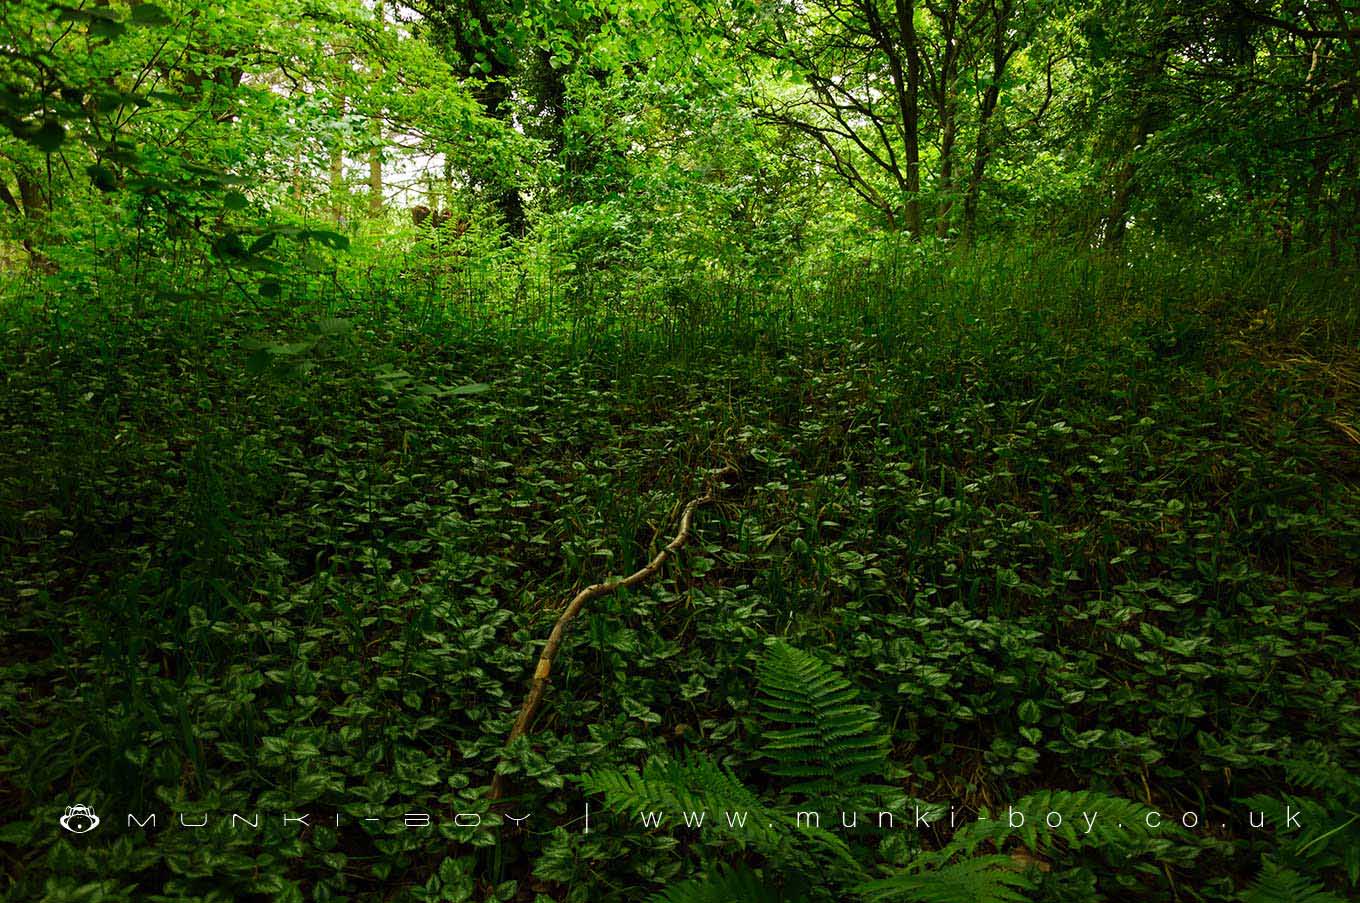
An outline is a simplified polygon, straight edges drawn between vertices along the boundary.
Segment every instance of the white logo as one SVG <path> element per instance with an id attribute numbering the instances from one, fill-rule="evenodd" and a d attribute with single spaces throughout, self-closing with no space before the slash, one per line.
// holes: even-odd
<path id="1" fill-rule="evenodd" d="M 62 827 L 71 833 L 82 834 L 91 831 L 99 825 L 100 820 L 89 807 L 82 804 L 77 804 L 67 808 L 65 814 L 59 820 Z"/>

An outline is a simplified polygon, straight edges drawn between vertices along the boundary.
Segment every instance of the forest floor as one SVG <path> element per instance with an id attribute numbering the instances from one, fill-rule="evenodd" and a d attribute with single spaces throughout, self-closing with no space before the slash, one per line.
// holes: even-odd
<path id="1" fill-rule="evenodd" d="M 780 330 L 698 338 L 681 348 L 598 339 L 586 350 L 384 310 L 310 309 L 207 317 L 117 315 L 75 327 L 53 316 L 14 322 L 0 338 L 0 599 L 7 599 L 0 674 L 5 732 L 2 858 L 16 895 L 198 898 L 358 893 L 396 881 L 451 899 L 638 898 L 625 888 L 659 887 L 695 851 L 646 836 L 600 836 L 564 852 L 583 771 L 687 747 L 711 755 L 771 799 L 788 799 L 761 771 L 751 677 L 769 638 L 779 637 L 839 669 L 890 729 L 893 779 L 913 797 L 994 807 L 1036 788 L 1101 788 L 1168 813 L 1199 812 L 1201 827 L 1137 870 L 1092 869 L 1134 899 L 1230 899 L 1282 840 L 1242 829 L 1240 800 L 1273 787 L 1312 801 L 1324 818 L 1337 797 L 1308 789 L 1289 762 L 1356 772 L 1359 745 L 1360 459 L 1356 346 L 1316 325 L 1281 330 L 1266 312 L 1198 308 L 1093 318 L 1029 310 L 990 323 L 921 315 L 910 323 L 793 321 Z M 534 733 L 505 766 L 518 798 L 560 825 L 522 837 L 445 827 L 438 833 L 280 832 L 270 844 L 220 834 L 216 847 L 165 829 L 154 844 L 123 832 L 85 845 L 61 838 L 54 816 L 77 799 L 119 819 L 123 811 L 487 811 L 484 796 L 543 638 L 574 589 L 640 567 L 674 532 L 681 506 L 724 466 L 737 472 L 715 503 L 697 512 L 694 541 L 648 585 L 597 600 L 571 628 Z"/>

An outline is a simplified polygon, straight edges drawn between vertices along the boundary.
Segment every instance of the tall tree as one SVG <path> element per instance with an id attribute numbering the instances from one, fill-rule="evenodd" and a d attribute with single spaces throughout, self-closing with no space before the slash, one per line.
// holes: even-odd
<path id="1" fill-rule="evenodd" d="M 938 154 L 939 160 L 936 193 L 939 199 L 936 217 L 936 236 L 942 238 L 948 235 L 955 198 L 956 147 L 959 133 L 960 95 L 959 75 L 961 63 L 970 44 L 964 37 L 972 30 L 969 22 L 963 20 L 963 0 L 926 0 L 925 7 L 934 19 L 934 38 L 925 38 L 934 51 L 923 56 L 927 92 L 934 107 L 939 127 Z"/>
<path id="2" fill-rule="evenodd" d="M 372 115 L 370 119 L 370 145 L 368 162 L 369 172 L 369 214 L 374 217 L 381 216 L 384 207 L 382 165 L 383 120 L 381 115 Z M 374 18 L 378 28 L 385 28 L 385 6 L 383 0 L 374 0 Z M 375 60 L 376 68 L 380 69 L 382 60 Z"/>
<path id="3" fill-rule="evenodd" d="M 822 153 L 824 161 L 858 196 L 882 214 L 888 224 L 918 239 L 923 235 L 920 138 L 922 73 L 921 44 L 917 29 L 915 0 L 895 0 L 888 6 L 877 0 L 825 0 L 804 5 L 781 5 L 769 20 L 757 24 L 752 48 L 801 82 L 802 88 L 777 83 L 758 93 L 755 102 L 766 119 L 809 137 Z"/>
<path id="4" fill-rule="evenodd" d="M 460 78 L 473 85 L 472 92 L 488 116 L 508 126 L 513 122 L 512 80 L 521 67 L 521 57 L 528 43 L 528 30 L 524 24 L 525 5 L 521 0 L 424 0 L 421 6 L 431 37 Z M 527 225 L 524 202 L 514 176 L 496 168 L 487 168 L 482 171 L 469 173 L 471 179 L 485 189 L 502 216 L 507 231 L 514 236 L 523 235 Z"/>
<path id="5" fill-rule="evenodd" d="M 993 121 L 998 109 L 1008 68 L 1013 56 L 1026 42 L 1029 23 L 1016 23 L 1016 0 L 987 0 L 985 20 L 989 26 L 986 60 L 990 68 L 980 76 L 979 82 L 984 86 L 978 104 L 974 154 L 965 192 L 962 236 L 965 243 L 970 244 L 975 240 L 978 203 L 988 163 L 997 143 Z"/>

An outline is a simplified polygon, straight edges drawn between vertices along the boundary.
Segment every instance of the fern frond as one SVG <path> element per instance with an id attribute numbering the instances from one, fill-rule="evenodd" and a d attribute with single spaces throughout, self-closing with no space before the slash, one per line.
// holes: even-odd
<path id="1" fill-rule="evenodd" d="M 1014 810 L 1024 815 L 1024 824 L 1011 829 L 1007 811 L 999 811 L 990 819 L 973 822 L 960 829 L 943 852 L 951 854 L 970 853 L 985 841 L 991 841 L 999 849 L 1006 839 L 1014 838 L 1030 851 L 1039 852 L 1061 847 L 1074 849 L 1083 847 L 1127 851 L 1145 848 L 1155 834 L 1164 835 L 1177 827 L 1171 822 L 1162 820 L 1155 832 L 1148 826 L 1147 817 L 1153 810 L 1146 806 L 1126 799 L 1090 790 L 1082 791 L 1043 790 L 1025 796 L 1013 805 Z M 1058 827 L 1051 827 L 1046 819 L 1051 811 L 1058 813 L 1062 819 Z"/>
<path id="2" fill-rule="evenodd" d="M 1280 867 L 1269 859 L 1264 859 L 1261 873 L 1252 885 L 1238 895 L 1239 903 L 1345 903 L 1342 899 L 1307 878 L 1292 870 Z"/>
<path id="3" fill-rule="evenodd" d="M 1293 757 L 1282 762 L 1287 778 L 1293 785 L 1310 790 L 1323 792 L 1330 798 L 1352 804 L 1360 803 L 1360 777 L 1352 773 L 1344 766 L 1333 761 L 1329 751 L 1319 744 L 1313 743 L 1306 746 Z"/>
<path id="4" fill-rule="evenodd" d="M 772 775 L 793 780 L 788 791 L 808 795 L 844 794 L 857 788 L 867 776 L 882 774 L 886 766 L 887 738 L 872 708 L 859 702 L 856 691 L 846 679 L 819 658 L 778 641 L 769 647 L 757 671 L 762 715 L 772 726 L 765 735 L 762 751 L 771 761 L 766 770 Z"/>
<path id="5" fill-rule="evenodd" d="M 716 874 L 687 880 L 651 898 L 652 903 L 755 903 L 799 903 L 806 898 L 801 890 L 794 889 L 786 890 L 773 887 L 751 870 L 741 867 L 725 870 L 720 867 Z"/>
<path id="6" fill-rule="evenodd" d="M 582 779 L 586 792 L 603 794 L 610 809 L 628 815 L 659 811 L 664 817 L 675 819 L 683 812 L 696 811 L 743 811 L 750 812 L 749 831 L 736 836 L 756 838 L 766 844 L 776 843 L 783 834 L 768 827 L 774 818 L 757 819 L 755 814 L 769 814 L 762 801 L 726 769 L 701 754 L 673 759 L 655 756 L 647 761 L 642 770 L 612 768 L 590 773 Z"/>
<path id="7" fill-rule="evenodd" d="M 858 890 L 861 895 L 872 901 L 912 901 L 916 903 L 1025 903 L 1026 897 L 1019 891 L 1033 889 L 1033 884 L 1008 856 L 991 855 L 965 859 L 925 871 L 910 872 L 862 884 Z"/>
<path id="8" fill-rule="evenodd" d="M 1279 798 L 1257 795 L 1239 800 L 1251 810 L 1261 812 L 1264 822 L 1278 832 L 1283 857 L 1295 864 L 1309 863 L 1310 871 L 1337 867 L 1345 873 L 1352 887 L 1360 882 L 1360 811 L 1345 805 L 1342 800 L 1329 798 L 1324 802 L 1282 793 Z M 1290 815 L 1296 820 L 1297 828 L 1288 828 Z"/>
<path id="9" fill-rule="evenodd" d="M 1360 777 L 1334 759 L 1334 753 L 1321 743 L 1309 743 L 1295 752 L 1293 756 L 1280 762 L 1291 785 L 1310 791 L 1316 796 L 1302 796 L 1286 793 L 1270 796 L 1259 794 L 1238 801 L 1260 814 L 1264 822 L 1275 830 L 1280 843 L 1279 858 L 1288 865 L 1306 866 L 1308 872 L 1320 875 L 1336 869 L 1345 876 L 1351 889 L 1360 886 Z"/>
<path id="10" fill-rule="evenodd" d="M 740 849 L 752 848 L 784 868 L 820 871 L 828 868 L 843 876 L 859 874 L 860 868 L 843 839 L 819 827 L 790 828 L 788 817 L 768 807 L 734 775 L 706 756 L 696 754 L 675 759 L 652 757 L 641 770 L 612 768 L 590 773 L 581 779 L 585 792 L 602 794 L 610 810 L 632 816 L 647 812 L 661 813 L 666 818 L 680 821 L 684 812 L 705 812 L 712 818 L 706 823 L 717 828 L 711 838 L 733 843 Z M 729 827 L 719 820 L 725 812 L 746 812 L 743 826 Z"/>

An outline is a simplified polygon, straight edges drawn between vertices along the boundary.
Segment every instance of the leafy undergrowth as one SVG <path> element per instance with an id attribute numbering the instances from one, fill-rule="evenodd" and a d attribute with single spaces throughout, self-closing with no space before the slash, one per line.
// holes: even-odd
<path id="1" fill-rule="evenodd" d="M 507 333 L 474 333 L 402 315 L 328 311 L 269 322 L 116 318 L 75 331 L 48 323 L 12 328 L 0 349 L 0 599 L 8 600 L 3 645 L 5 859 L 12 899 L 320 899 L 365 898 L 634 900 L 700 872 L 742 887 L 773 862 L 667 831 L 577 831 L 583 774 L 666 756 L 701 757 L 772 807 L 808 804 L 789 772 L 762 768 L 767 732 L 752 688 L 773 637 L 837 670 L 887 729 L 887 782 L 906 798 L 995 807 L 1037 791 L 1103 792 L 1200 821 L 1135 866 L 1001 840 L 986 848 L 1042 872 L 1035 899 L 1232 899 L 1253 883 L 1346 893 L 1356 882 L 1354 805 L 1316 774 L 1355 775 L 1360 741 L 1360 653 L 1355 645 L 1360 516 L 1356 451 L 1344 402 L 1318 389 L 1302 366 L 1275 366 L 1243 353 L 1237 329 L 1192 312 L 1128 319 L 1116 335 L 1026 316 L 1016 328 L 918 316 L 910 330 L 809 322 L 672 354 L 600 342 L 589 354 Z M 305 811 L 400 819 L 408 811 L 491 813 L 484 797 L 538 646 L 572 588 L 635 569 L 671 534 L 679 508 L 712 472 L 732 464 L 740 475 L 696 521 L 696 541 L 651 585 L 602 599 L 572 627 L 534 734 L 506 763 L 521 808 L 543 815 L 534 828 L 266 827 L 246 835 L 215 819 L 206 829 L 63 836 L 55 817 L 77 799 L 101 812 Z M 883 879 L 916 841 L 939 851 L 951 833 L 941 826 L 905 839 L 857 841 L 851 855 L 875 899 L 912 898 L 914 878 Z M 1306 843 L 1246 827 L 1244 798 L 1294 799 L 1342 827 Z"/>

